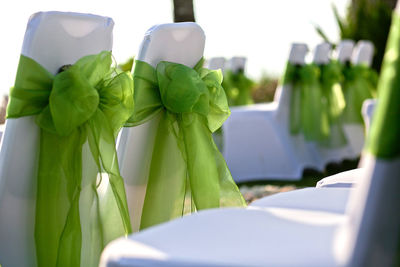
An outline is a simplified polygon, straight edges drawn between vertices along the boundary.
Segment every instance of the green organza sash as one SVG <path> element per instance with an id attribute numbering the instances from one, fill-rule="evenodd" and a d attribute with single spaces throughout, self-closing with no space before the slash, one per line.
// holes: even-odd
<path id="1" fill-rule="evenodd" d="M 337 61 L 332 61 L 327 64 L 320 65 L 321 73 L 321 85 L 323 98 L 322 103 L 324 110 L 328 117 L 329 123 L 329 134 L 328 138 L 324 141 L 324 145 L 330 147 L 339 147 L 344 145 L 347 143 L 346 138 L 340 118 L 342 113 L 345 106 L 345 102 L 341 86 L 342 80 L 343 82 L 342 65 Z"/>
<path id="2" fill-rule="evenodd" d="M 252 96 L 252 92 L 251 90 L 254 84 L 252 80 L 245 76 L 244 71 L 238 71 L 237 73 L 233 73 L 231 70 L 227 70 L 224 75 L 222 85 L 224 89 L 228 99 L 228 103 L 230 106 L 249 105 L 254 103 Z"/>
<path id="3" fill-rule="evenodd" d="M 134 69 L 135 103 L 134 113 L 126 126 L 134 126 L 142 124 L 156 116 L 160 117 L 155 139 L 154 150 L 152 156 L 148 181 L 141 220 L 141 229 L 181 216 L 186 212 L 224 206 L 245 206 L 245 202 L 231 176 L 223 157 L 213 142 L 212 133 L 220 127 L 230 114 L 224 90 L 221 86 L 222 76 L 220 72 L 201 68 L 201 61 L 192 69 L 183 65 L 169 62 L 160 62 L 155 69 L 147 63 L 136 60 Z"/>
<path id="4" fill-rule="evenodd" d="M 303 133 L 306 140 L 321 142 L 325 141 L 329 135 L 329 124 L 327 111 L 324 107 L 322 102 L 323 96 L 322 90 L 320 84 L 320 70 L 318 66 L 314 64 L 306 64 L 300 69 L 299 74 L 301 82 L 301 121 Z"/>
<path id="5" fill-rule="evenodd" d="M 345 106 L 342 117 L 344 123 L 363 123 L 363 120 L 361 112 L 363 102 L 367 99 L 375 97 L 375 91 L 377 80 L 377 74 L 371 69 L 365 65 L 346 65 L 343 70 L 344 77 L 345 79 L 343 83 L 343 91 L 346 105 Z"/>
<path id="6" fill-rule="evenodd" d="M 97 266 L 102 248 L 110 241 L 119 236 L 130 233 L 131 229 L 123 181 L 119 171 L 115 147 L 115 138 L 119 130 L 132 113 L 133 107 L 133 93 L 132 80 L 128 72 L 117 73 L 115 69 L 110 67 L 112 62 L 111 53 L 104 51 L 97 55 L 85 56 L 56 75 L 50 73 L 31 58 L 21 55 L 15 84 L 10 93 L 10 100 L 7 111 L 7 118 L 15 118 L 36 115 L 36 123 L 40 128 L 40 147 L 37 178 L 37 189 L 35 231 L 36 254 L 38 266 L 88 266 Z M 98 187 L 103 179 L 108 179 L 110 187 L 100 190 Z M 91 163 L 94 168 L 94 173 L 89 170 Z M 83 233 L 82 228 L 88 229 L 88 233 Z M 86 243 L 87 247 L 81 245 Z"/>
<path id="7" fill-rule="evenodd" d="M 330 130 L 328 116 L 328 111 L 323 104 L 323 94 L 320 83 L 320 70 L 318 66 L 314 64 L 309 64 L 301 66 L 288 63 L 282 83 L 285 84 L 291 83 L 292 87 L 292 92 L 290 102 L 290 114 L 289 112 L 290 130 L 291 134 L 297 134 L 302 132 L 307 141 L 315 141 L 321 143 L 325 141 L 328 138 Z"/>
<path id="8" fill-rule="evenodd" d="M 367 142 L 366 149 L 371 153 L 380 158 L 392 159 L 400 156 L 400 143 L 399 141 L 400 131 L 400 68 L 399 64 L 400 40 L 400 34 L 399 30 L 400 26 L 400 17 L 395 11 L 393 14 L 391 30 L 390 31 L 383 63 L 381 74 L 379 81 L 379 98 L 377 107 Z"/>
<path id="9" fill-rule="evenodd" d="M 299 71 L 302 67 L 299 65 L 295 65 L 288 62 L 285 70 L 283 78 L 281 83 L 284 85 L 290 84 L 292 87 L 289 110 L 289 129 L 291 134 L 295 135 L 301 132 L 301 92 L 301 84 L 300 80 Z"/>

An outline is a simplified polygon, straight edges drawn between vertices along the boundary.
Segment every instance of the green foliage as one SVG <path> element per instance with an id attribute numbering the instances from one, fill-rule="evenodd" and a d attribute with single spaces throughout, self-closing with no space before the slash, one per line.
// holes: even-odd
<path id="1" fill-rule="evenodd" d="M 392 9 L 386 1 L 380 0 L 353 0 L 352 5 L 348 8 L 346 16 L 343 19 L 339 14 L 335 4 L 332 7 L 336 22 L 339 28 L 341 39 L 350 39 L 355 41 L 364 40 L 371 40 L 375 47 L 375 53 L 372 67 L 379 72 L 380 69 L 386 45 L 387 36 L 390 28 Z M 319 26 L 315 25 L 314 27 L 323 40 L 333 43 L 329 40 L 324 32 Z"/>

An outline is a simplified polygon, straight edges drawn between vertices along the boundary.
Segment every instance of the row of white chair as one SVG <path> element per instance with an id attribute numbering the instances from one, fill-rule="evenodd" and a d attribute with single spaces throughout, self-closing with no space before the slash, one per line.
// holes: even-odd
<path id="1" fill-rule="evenodd" d="M 352 189 L 329 188 L 309 189 L 290 192 L 284 194 L 300 195 L 309 191 L 317 192 L 321 198 L 332 192 L 340 192 L 334 197 L 325 197 L 326 204 L 341 202 L 343 208 L 339 210 L 334 207 L 329 210 L 321 210 L 301 205 L 288 207 L 268 205 L 253 205 L 246 209 L 222 209 L 205 211 L 154 227 L 130 236 L 128 239 L 122 238 L 110 244 L 102 254 L 101 267 L 154 266 L 356 266 L 394 266 L 399 245 L 400 221 L 397 204 L 400 200 L 400 153 L 398 149 L 393 158 L 382 158 L 375 156 L 370 152 L 365 151 L 362 158 L 364 169 L 351 171 L 359 176 L 360 181 L 357 187 Z M 400 67 L 385 70 L 390 74 L 381 77 L 398 82 Z M 384 116 L 384 109 L 390 107 L 390 112 L 399 113 L 399 105 L 394 105 L 378 107 L 378 116 Z M 400 47 L 400 40 L 395 33 L 399 30 L 392 25 L 392 39 L 398 43 L 390 49 L 397 51 Z M 384 60 L 398 66 L 399 57 L 392 57 L 393 53 L 388 53 Z M 380 92 L 380 97 L 396 88 L 385 88 L 386 92 Z M 396 136 L 392 145 L 398 145 L 400 136 Z M 400 3 L 397 8 L 397 21 L 400 17 Z M 316 198 L 313 203 L 317 205 L 320 199 Z M 273 199 L 273 195 L 262 200 Z M 400 99 L 394 99 L 397 104 Z M 383 135 L 375 138 L 385 138 Z"/>
<path id="2" fill-rule="evenodd" d="M 252 180 L 268 179 L 291 180 L 299 180 L 302 176 L 304 169 L 311 168 L 321 171 L 325 169 L 326 164 L 332 162 L 339 162 L 345 159 L 356 159 L 360 154 L 364 141 L 364 126 L 357 124 L 347 124 L 343 126 L 348 141 L 347 145 L 335 149 L 320 147 L 314 142 L 306 142 L 302 134 L 291 135 L 289 131 L 289 110 L 292 88 L 291 84 L 280 85 L 275 95 L 275 100 L 271 103 L 231 108 L 231 115 L 223 126 L 223 154 L 236 182 L 241 182 Z M 360 41 L 354 49 L 354 42 L 347 40 L 340 43 L 336 52 L 336 59 L 343 63 L 351 60 L 353 64 L 371 64 L 373 53 L 373 47 L 371 43 L 366 41 Z M 305 64 L 305 60 L 308 49 L 305 44 L 293 44 L 289 56 L 289 63 L 301 65 Z M 313 62 L 317 64 L 326 64 L 330 61 L 331 47 L 327 42 L 316 46 L 313 55 Z"/>

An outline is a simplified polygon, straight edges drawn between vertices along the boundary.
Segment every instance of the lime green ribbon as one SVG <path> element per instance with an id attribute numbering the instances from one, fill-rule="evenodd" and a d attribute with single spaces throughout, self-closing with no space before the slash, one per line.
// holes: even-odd
<path id="1" fill-rule="evenodd" d="M 185 212 L 227 206 L 245 206 L 244 200 L 232 178 L 224 159 L 214 143 L 211 133 L 218 129 L 230 114 L 224 90 L 221 86 L 222 76 L 221 71 L 214 71 L 203 68 L 201 60 L 193 69 L 183 65 L 164 61 L 159 63 L 155 69 L 147 63 L 136 60 L 133 74 L 135 91 L 134 99 L 135 105 L 134 113 L 126 126 L 134 126 L 139 125 L 157 116 L 160 118 L 156 134 L 144 204 L 141 220 L 141 229 L 182 216 Z"/>
<path id="2" fill-rule="evenodd" d="M 320 82 L 320 68 L 314 64 L 306 64 L 299 70 L 299 74 L 301 82 L 301 121 L 302 129 L 305 139 L 309 141 L 316 141 L 322 143 L 328 138 L 330 130 L 327 111 L 323 105 L 323 94 Z"/>
<path id="3" fill-rule="evenodd" d="M 303 133 L 306 140 L 311 141 L 315 141 L 321 143 L 327 139 L 330 131 L 327 111 L 323 104 L 323 94 L 320 83 L 320 70 L 318 66 L 314 64 L 309 64 L 301 66 L 288 63 L 285 72 L 282 82 L 284 84 L 290 83 L 292 86 L 292 92 L 290 102 L 290 126 L 289 126 L 291 134 Z"/>
<path id="4" fill-rule="evenodd" d="M 344 78 L 342 72 L 342 66 L 340 62 L 333 60 L 326 64 L 320 65 L 321 75 L 321 85 L 323 96 L 323 106 L 328 117 L 329 123 L 329 135 L 327 139 L 323 142 L 323 145 L 333 148 L 342 146 L 346 144 L 347 142 L 346 138 L 340 118 L 342 113 L 345 106 L 344 96 L 342 91 L 341 84 Z"/>
<path id="5" fill-rule="evenodd" d="M 346 104 L 343 112 L 342 119 L 344 123 L 358 123 L 362 124 L 363 120 L 361 112 L 363 102 L 367 99 L 375 97 L 375 91 L 377 80 L 377 76 L 376 72 L 367 66 L 362 64 L 358 65 L 352 65 L 348 65 L 343 68 L 344 80 L 342 87 L 345 99 Z"/>
<path id="6" fill-rule="evenodd" d="M 230 106 L 249 105 L 254 103 L 252 96 L 252 88 L 254 84 L 252 80 L 245 76 L 244 72 L 245 71 L 241 70 L 236 73 L 232 72 L 231 70 L 227 70 L 224 75 L 222 86 L 224 89 L 228 99 L 228 103 Z"/>
<path id="7" fill-rule="evenodd" d="M 284 85 L 291 84 L 292 88 L 291 93 L 289 111 L 289 129 L 291 134 L 295 135 L 301 132 L 301 91 L 301 85 L 299 71 L 302 67 L 299 65 L 292 64 L 288 61 L 281 83 Z"/>
<path id="8" fill-rule="evenodd" d="M 393 14 L 391 29 L 389 35 L 381 73 L 378 85 L 378 90 L 379 94 L 378 103 L 368 137 L 366 147 L 367 151 L 380 158 L 392 159 L 400 156 L 400 66 L 399 61 L 400 53 L 400 34 L 399 30 L 400 26 L 400 17 L 395 11 Z"/>
<path id="9" fill-rule="evenodd" d="M 7 111 L 7 118 L 15 118 L 36 115 L 36 123 L 40 128 L 40 147 L 37 178 L 37 187 L 35 235 L 37 262 L 38 266 L 80 266 L 82 261 L 84 266 L 97 266 L 101 251 L 108 242 L 117 237 L 131 232 L 131 228 L 124 187 L 124 183 L 119 171 L 115 147 L 115 136 L 132 113 L 133 107 L 133 88 L 132 79 L 128 72 L 117 73 L 111 66 L 112 57 L 110 52 L 105 51 L 98 54 L 84 57 L 55 76 L 31 58 L 21 55 L 15 83 L 10 93 L 10 100 Z M 82 222 L 89 225 L 89 236 L 82 232 L 80 209 L 88 211 L 89 221 Z M 107 174 L 111 189 L 103 190 L 101 197 L 98 190 L 102 172 Z M 91 239 L 89 247 L 83 249 L 82 242 L 83 234 Z M 90 153 L 83 153 L 85 142 L 87 142 Z M 88 171 L 90 163 L 94 166 L 95 174 Z M 82 190 L 88 187 L 92 190 Z"/>

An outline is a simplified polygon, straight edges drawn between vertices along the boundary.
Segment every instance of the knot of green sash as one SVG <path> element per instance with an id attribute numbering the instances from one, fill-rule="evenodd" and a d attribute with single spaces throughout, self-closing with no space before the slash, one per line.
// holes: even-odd
<path id="1" fill-rule="evenodd" d="M 245 75 L 243 70 L 239 70 L 239 71 L 235 73 L 230 70 L 227 70 L 224 75 L 222 85 L 224 89 L 230 106 L 249 105 L 254 103 L 251 90 L 254 84 L 254 82 Z"/>
<path id="2" fill-rule="evenodd" d="M 221 85 L 222 75 L 220 71 L 214 71 L 202 68 L 202 60 L 193 69 L 180 64 L 162 61 L 154 68 L 145 62 L 136 60 L 133 74 L 135 91 L 134 99 L 135 105 L 134 112 L 126 126 L 135 126 L 143 123 L 155 117 L 159 117 L 150 167 L 140 226 L 142 229 L 171 219 L 182 215 L 187 212 L 204 209 L 225 206 L 244 206 L 245 203 L 231 175 L 221 154 L 213 142 L 212 133 L 218 129 L 230 114 L 224 90 Z"/>
<path id="3" fill-rule="evenodd" d="M 83 266 L 96 265 L 103 247 L 114 238 L 131 232 L 130 222 L 125 193 L 124 184 L 119 172 L 115 148 L 115 137 L 127 119 L 131 116 L 133 108 L 133 83 L 129 73 L 118 72 L 112 66 L 111 52 L 105 51 L 96 55 L 92 55 L 81 58 L 74 64 L 56 75 L 52 74 L 31 58 L 21 55 L 15 85 L 11 90 L 7 118 L 16 118 L 25 116 L 36 115 L 36 122 L 40 129 L 40 147 L 37 178 L 37 190 L 35 232 L 36 253 L 38 266 Z M 110 187 L 99 195 L 98 187 L 103 176 L 107 176 Z M 81 231 L 89 226 L 88 234 Z M 82 247 L 82 241 L 89 246 Z M 90 172 L 90 165 L 94 166 Z"/>

